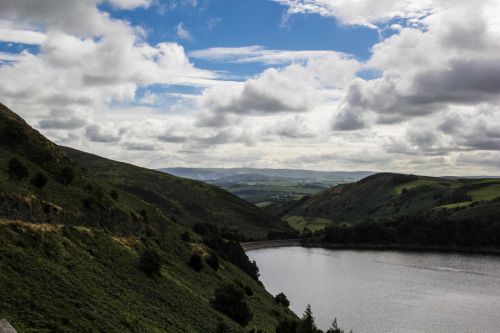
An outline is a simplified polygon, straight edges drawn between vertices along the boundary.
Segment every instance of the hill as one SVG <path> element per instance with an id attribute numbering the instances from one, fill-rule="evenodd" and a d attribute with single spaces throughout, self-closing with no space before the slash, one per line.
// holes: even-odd
<path id="1" fill-rule="evenodd" d="M 369 172 L 331 172 L 291 169 L 270 169 L 236 168 L 231 169 L 215 168 L 165 168 L 160 170 L 164 172 L 169 172 L 175 175 L 191 179 L 199 179 L 218 186 L 260 207 L 272 206 L 272 209 L 267 210 L 276 216 L 275 211 L 284 206 L 288 207 L 292 201 L 301 200 L 304 196 L 308 196 L 339 184 L 358 180 L 372 173 Z"/>
<path id="2" fill-rule="evenodd" d="M 217 180 L 225 177 L 243 175 L 260 175 L 270 177 L 289 178 L 297 180 L 321 180 L 344 179 L 357 180 L 372 174 L 374 172 L 364 171 L 354 171 L 352 172 L 336 171 L 331 172 L 327 171 L 319 171 L 295 169 L 273 169 L 251 168 L 162 168 L 158 170 L 165 172 L 181 177 L 206 181 Z"/>
<path id="3" fill-rule="evenodd" d="M 171 219 L 188 226 L 192 226 L 197 223 L 210 223 L 225 228 L 231 232 L 238 233 L 246 238 L 261 239 L 266 238 L 269 231 L 284 232 L 290 231 L 289 227 L 279 219 L 236 196 L 215 186 L 197 181 L 173 176 L 163 172 L 145 169 L 128 164 L 114 161 L 69 148 L 63 147 L 63 151 L 72 159 L 85 166 L 88 171 L 97 177 L 139 197 L 145 201 L 160 208 L 163 214 Z"/>
<path id="4" fill-rule="evenodd" d="M 342 184 L 314 195 L 293 206 L 283 213 L 285 219 L 298 230 L 308 227 L 312 231 L 321 229 L 327 225 L 345 223 L 349 224 L 369 220 L 379 220 L 397 216 L 410 215 L 426 212 L 439 212 L 448 215 L 450 219 L 475 218 L 493 214 L 500 216 L 500 205 L 497 200 L 500 196 L 500 179 L 460 179 L 438 178 L 410 175 L 382 173 L 370 176 L 354 183 Z"/>
<path id="5" fill-rule="evenodd" d="M 256 279 L 257 270 L 232 237 L 238 236 L 222 230 L 241 218 L 237 231 L 256 236 L 265 234 L 265 226 L 277 222 L 255 207 L 217 188 L 151 171 L 77 152 L 72 153 L 89 159 L 84 168 L 61 148 L 49 141 L 0 103 L 0 318 L 5 318 L 20 332 L 214 332 L 222 322 L 233 332 L 246 332 L 250 329 L 272 332 L 281 320 L 297 318 L 288 309 L 278 304 Z M 89 171 L 93 163 L 102 166 L 111 174 L 115 166 L 121 172 L 162 182 L 169 178 L 168 200 L 178 211 L 143 200 L 144 192 L 134 181 L 116 187 L 97 172 Z M 228 283 L 233 284 L 253 315 L 247 326 L 243 327 L 211 305 L 215 291 Z M 151 262 L 141 259 L 147 253 L 152 253 L 158 273 L 146 275 L 144 265 Z M 193 192 L 200 202 L 188 207 L 187 199 L 179 192 Z M 202 206 L 207 197 L 221 207 L 220 213 L 215 206 Z M 196 233 L 189 226 L 202 220 L 219 224 L 197 224 Z M 193 256 L 200 259 L 197 264 L 189 264 Z M 208 209 L 213 209 L 205 220 L 203 216 Z M 219 265 L 214 265 L 213 258 L 218 258 Z M 256 227 L 249 225 L 253 217 Z M 211 232 L 202 232 L 200 225 Z"/>

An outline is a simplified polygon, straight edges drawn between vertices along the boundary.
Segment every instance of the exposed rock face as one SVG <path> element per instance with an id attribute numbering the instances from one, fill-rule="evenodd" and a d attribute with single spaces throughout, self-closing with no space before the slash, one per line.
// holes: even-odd
<path id="1" fill-rule="evenodd" d="M 0 333 L 17 333 L 17 331 L 12 327 L 8 321 L 4 319 L 0 319 Z"/>

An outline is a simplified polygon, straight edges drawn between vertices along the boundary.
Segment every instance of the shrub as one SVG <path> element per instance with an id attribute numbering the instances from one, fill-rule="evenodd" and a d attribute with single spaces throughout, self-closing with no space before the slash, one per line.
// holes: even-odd
<path id="1" fill-rule="evenodd" d="M 59 176 L 58 178 L 61 183 L 65 185 L 70 185 L 74 180 L 75 179 L 75 175 L 74 170 L 70 167 L 64 167 L 59 174 Z"/>
<path id="2" fill-rule="evenodd" d="M 190 258 L 189 262 L 188 263 L 191 268 L 198 272 L 201 271 L 203 267 L 203 263 L 202 259 L 200 255 L 196 253 L 194 253 Z"/>
<path id="3" fill-rule="evenodd" d="M 222 287 L 215 290 L 214 298 L 211 302 L 211 306 L 218 311 L 226 315 L 242 326 L 246 326 L 253 316 L 253 315 L 246 301 L 242 290 L 233 284 L 227 284 Z"/>
<path id="4" fill-rule="evenodd" d="M 47 177 L 43 174 L 41 173 L 37 173 L 31 180 L 31 184 L 36 187 L 40 189 L 41 189 L 46 185 L 48 181 Z"/>
<path id="5" fill-rule="evenodd" d="M 253 296 L 254 292 L 253 294 L 253 291 L 250 286 L 249 287 L 248 285 L 244 287 L 245 293 L 248 296 Z"/>
<path id="6" fill-rule="evenodd" d="M 185 231 L 185 232 L 181 234 L 181 240 L 185 242 L 190 242 L 191 240 L 191 234 L 187 231 Z"/>
<path id="7" fill-rule="evenodd" d="M 139 268 L 145 273 L 149 276 L 160 275 L 161 265 L 162 267 L 162 262 L 161 258 L 157 252 L 151 249 L 146 249 L 141 255 L 139 261 Z"/>
<path id="8" fill-rule="evenodd" d="M 211 253 L 206 259 L 206 263 L 213 269 L 216 271 L 219 269 L 220 264 L 218 255 L 215 253 Z"/>
<path id="9" fill-rule="evenodd" d="M 275 296 L 275 302 L 282 305 L 286 307 L 289 307 L 290 303 L 285 294 L 284 293 L 280 293 Z"/>
<path id="10" fill-rule="evenodd" d="M 86 209 L 92 209 L 96 207 L 98 203 L 94 196 L 88 196 L 82 200 L 83 207 Z"/>
<path id="11" fill-rule="evenodd" d="M 228 325 L 224 322 L 221 322 L 217 325 L 215 333 L 229 333 L 230 331 L 230 329 Z"/>
<path id="12" fill-rule="evenodd" d="M 119 196 L 118 192 L 114 190 L 113 189 L 110 193 L 111 198 L 116 201 L 118 200 Z"/>
<path id="13" fill-rule="evenodd" d="M 16 158 L 13 158 L 9 161 L 8 166 L 8 173 L 11 178 L 14 178 L 18 180 L 23 180 L 29 177 L 29 172 L 25 165 L 20 161 Z"/>

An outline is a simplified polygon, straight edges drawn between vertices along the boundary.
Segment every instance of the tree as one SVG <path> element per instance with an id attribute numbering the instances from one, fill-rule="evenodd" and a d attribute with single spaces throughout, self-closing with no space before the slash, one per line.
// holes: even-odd
<path id="1" fill-rule="evenodd" d="M 209 266 L 216 271 L 219 269 L 220 262 L 219 264 L 219 258 L 217 254 L 212 252 L 206 259 L 206 261 Z"/>
<path id="2" fill-rule="evenodd" d="M 66 185 L 70 185 L 74 180 L 75 176 L 74 170 L 70 167 L 64 167 L 59 174 L 59 180 L 62 184 Z"/>
<path id="3" fill-rule="evenodd" d="M 222 287 L 215 290 L 214 297 L 210 304 L 213 308 L 229 317 L 242 326 L 246 326 L 250 321 L 252 319 L 253 315 L 245 299 L 245 296 L 241 289 L 233 284 L 227 284 Z"/>
<path id="4" fill-rule="evenodd" d="M 48 179 L 47 178 L 44 174 L 40 173 L 37 173 L 31 180 L 31 184 L 40 189 L 41 189 L 48 183 Z"/>
<path id="5" fill-rule="evenodd" d="M 290 303 L 285 294 L 284 293 L 280 293 L 275 296 L 275 302 L 282 305 L 286 307 L 289 307 Z"/>
<path id="6" fill-rule="evenodd" d="M 312 314 L 311 305 L 309 304 L 306 309 L 302 317 L 299 327 L 298 333 L 317 333 L 322 332 L 316 327 L 314 318 Z"/>
<path id="7" fill-rule="evenodd" d="M 181 234 L 181 240 L 185 242 L 190 242 L 191 240 L 191 234 L 187 231 L 185 231 L 185 232 Z"/>
<path id="8" fill-rule="evenodd" d="M 344 331 L 338 327 L 337 321 L 336 317 L 332 323 L 331 327 L 328 329 L 326 333 L 344 333 Z"/>
<path id="9" fill-rule="evenodd" d="M 8 173 L 11 178 L 14 178 L 18 180 L 23 180 L 29 177 L 29 172 L 25 165 L 20 161 L 16 158 L 11 158 L 8 164 Z"/>
<path id="10" fill-rule="evenodd" d="M 118 200 L 119 196 L 118 192 L 116 190 L 112 190 L 110 193 L 111 198 L 116 201 Z"/>
<path id="11" fill-rule="evenodd" d="M 141 255 L 139 261 L 139 268 L 145 273 L 149 276 L 160 275 L 161 268 L 162 262 L 160 255 L 155 251 L 151 249 L 146 249 Z"/>
<path id="12" fill-rule="evenodd" d="M 196 253 L 194 253 L 190 258 L 189 262 L 188 263 L 191 268 L 198 272 L 201 271 L 203 267 L 203 263 L 202 259 L 200 255 Z"/>
<path id="13" fill-rule="evenodd" d="M 281 321 L 275 330 L 275 333 L 296 333 L 297 331 L 298 326 L 298 322 L 293 320 L 286 319 L 282 321 Z"/>

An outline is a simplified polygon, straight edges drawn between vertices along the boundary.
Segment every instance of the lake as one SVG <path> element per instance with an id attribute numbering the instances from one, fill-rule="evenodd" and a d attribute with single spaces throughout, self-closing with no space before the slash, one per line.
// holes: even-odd
<path id="1" fill-rule="evenodd" d="M 326 331 L 334 318 L 338 319 L 339 326 L 348 332 L 351 328 L 355 333 L 410 332 L 500 332 L 500 257 L 443 253 L 412 253 L 408 252 L 335 250 L 297 247 L 284 247 L 253 250 L 246 254 L 259 265 L 262 281 L 268 291 L 274 295 L 281 292 L 286 294 L 291 303 L 290 308 L 300 316 L 309 302 L 318 326 Z"/>

